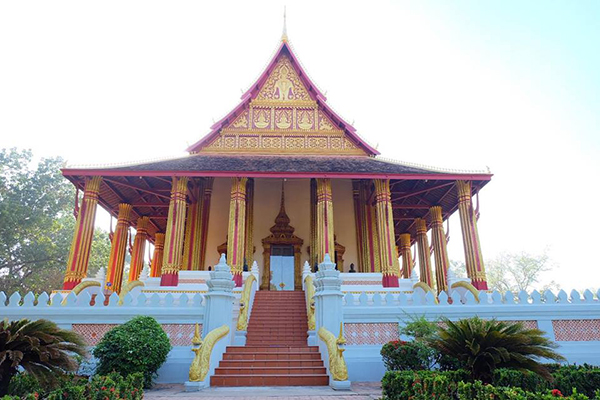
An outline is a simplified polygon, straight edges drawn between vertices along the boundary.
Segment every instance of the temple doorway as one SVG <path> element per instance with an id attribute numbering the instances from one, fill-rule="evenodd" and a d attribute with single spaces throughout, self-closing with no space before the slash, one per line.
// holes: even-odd
<path id="1" fill-rule="evenodd" d="M 291 245 L 273 245 L 271 248 L 270 264 L 271 276 L 271 287 L 274 287 L 278 290 L 294 290 L 294 266 L 295 262 L 294 257 L 294 247 Z"/>

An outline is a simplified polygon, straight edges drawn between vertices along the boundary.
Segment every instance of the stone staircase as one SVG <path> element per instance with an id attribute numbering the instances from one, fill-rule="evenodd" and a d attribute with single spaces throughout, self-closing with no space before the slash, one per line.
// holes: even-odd
<path id="1" fill-rule="evenodd" d="M 328 385 L 329 379 L 317 346 L 307 346 L 307 318 L 304 291 L 258 291 L 256 293 L 247 331 L 247 341 L 245 346 L 228 346 L 223 358 L 211 379 L 211 386 L 317 386 Z"/>

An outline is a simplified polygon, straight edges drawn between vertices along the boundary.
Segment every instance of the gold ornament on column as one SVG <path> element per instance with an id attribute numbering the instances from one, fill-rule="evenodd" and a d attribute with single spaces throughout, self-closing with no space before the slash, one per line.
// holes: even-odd
<path id="1" fill-rule="evenodd" d="M 467 273 L 472 282 L 473 286 L 479 290 L 487 290 L 487 285 L 484 265 L 479 238 L 474 208 L 472 203 L 471 192 L 472 190 L 470 181 L 457 181 L 459 214 L 460 216 Z"/>
<path id="2" fill-rule="evenodd" d="M 123 279 L 124 262 L 126 253 L 127 245 L 128 230 L 130 225 L 130 215 L 133 207 L 130 204 L 120 203 L 118 217 L 116 228 L 112 238 L 110 256 L 106 276 L 105 290 L 120 293 Z"/>
<path id="3" fill-rule="evenodd" d="M 156 233 L 155 236 L 154 249 L 154 253 L 152 259 L 150 277 L 161 277 L 163 259 L 164 255 L 164 248 L 165 234 L 161 233 Z"/>
<path id="4" fill-rule="evenodd" d="M 433 282 L 431 266 L 430 248 L 427 233 L 427 225 L 425 220 L 420 218 L 415 219 L 416 233 L 416 237 L 418 248 L 420 275 L 420 281 L 427 284 L 429 287 L 433 287 Z"/>
<path id="5" fill-rule="evenodd" d="M 242 276 L 244 259 L 245 241 L 246 213 L 246 190 L 247 178 L 244 177 L 240 178 L 232 178 L 230 203 L 228 233 L 227 248 L 227 263 L 231 268 L 237 288 L 242 286 Z"/>
<path id="6" fill-rule="evenodd" d="M 389 180 L 379 179 L 373 180 L 375 187 L 376 217 L 376 222 L 378 234 L 378 241 L 379 257 L 381 261 L 381 270 L 383 274 L 383 282 L 384 287 L 398 287 L 399 266 L 395 241 L 395 226 L 394 228 Z"/>
<path id="7" fill-rule="evenodd" d="M 79 211 L 77 217 L 76 225 L 72 242 L 63 285 L 63 290 L 71 290 L 87 276 L 87 272 L 91 245 L 93 238 L 95 217 L 99 194 L 100 184 L 103 177 L 95 176 L 86 182 L 84 189 L 84 193 L 82 203 Z"/>
<path id="8" fill-rule="evenodd" d="M 165 237 L 165 246 L 161 279 L 161 286 L 176 286 L 178 282 L 178 273 L 182 265 L 183 245 L 185 230 L 187 183 L 189 178 L 185 177 L 174 177 L 173 180 L 167 222 L 167 229 Z"/>
<path id="9" fill-rule="evenodd" d="M 411 239 L 410 234 L 406 233 L 400 235 L 400 252 L 402 259 L 402 274 L 403 278 L 407 279 L 411 277 L 412 272 L 413 262 L 411 251 Z"/>
<path id="10" fill-rule="evenodd" d="M 138 280 L 140 274 L 143 268 L 144 257 L 146 242 L 148 237 L 147 230 L 150 221 L 148 217 L 139 217 L 137 222 L 136 233 L 133 246 L 129 275 L 129 282 Z"/>
<path id="11" fill-rule="evenodd" d="M 317 227 L 316 231 L 317 247 L 316 251 L 318 263 L 324 260 L 325 254 L 329 254 L 333 260 L 335 256 L 334 223 L 333 210 L 333 200 L 331 184 L 331 179 L 316 179 L 317 184 L 316 191 L 316 223 Z"/>
<path id="12" fill-rule="evenodd" d="M 434 257 L 435 263 L 436 283 L 438 294 L 442 291 L 448 292 L 447 274 L 449 266 L 449 261 L 447 249 L 446 237 L 443 228 L 443 223 L 442 208 L 439 206 L 435 206 L 430 208 L 431 221 L 432 239 Z"/>

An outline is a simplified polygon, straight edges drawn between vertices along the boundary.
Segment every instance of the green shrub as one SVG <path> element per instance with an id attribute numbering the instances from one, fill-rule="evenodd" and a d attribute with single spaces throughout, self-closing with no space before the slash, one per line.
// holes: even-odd
<path id="1" fill-rule="evenodd" d="M 391 341 L 382 346 L 381 353 L 385 365 L 388 370 L 425 370 L 430 369 L 435 365 L 438 353 L 433 349 L 422 342 L 418 341 L 407 342 L 405 341 Z"/>
<path id="2" fill-rule="evenodd" d="M 42 394 L 45 392 L 39 382 L 33 375 L 21 372 L 16 375 L 14 375 L 10 381 L 8 388 L 8 394 L 21 397 L 31 393 L 31 394 L 35 393 Z"/>
<path id="3" fill-rule="evenodd" d="M 555 388 L 549 381 L 543 378 L 538 374 L 527 371 L 521 371 L 514 369 L 504 368 L 500 368 L 495 370 L 493 378 L 493 384 L 496 386 L 517 387 L 527 391 L 535 392 L 539 392 Z"/>
<path id="4" fill-rule="evenodd" d="M 20 368 L 33 375 L 47 384 L 52 382 L 57 375 L 61 375 L 67 372 L 77 371 L 78 365 L 75 355 L 83 357 L 87 355 L 84 341 L 81 336 L 74 332 L 61 329 L 53 322 L 42 319 L 34 321 L 23 319 L 16 321 L 0 320 L 0 396 L 7 394 L 10 382 Z"/>
<path id="5" fill-rule="evenodd" d="M 590 397 L 594 396 L 596 391 L 600 389 L 600 368 L 587 365 L 581 366 L 563 366 L 559 368 L 552 374 L 553 380 L 552 387 L 558 389 L 563 393 L 570 394 L 572 389 L 576 389 L 578 393 L 584 394 Z"/>
<path id="6" fill-rule="evenodd" d="M 112 372 L 117 372 L 124 376 L 138 372 L 142 373 L 144 377 L 144 387 L 150 387 L 159 368 L 164 363 L 171 348 L 168 337 L 154 318 L 146 316 L 138 316 L 124 324 L 111 329 L 94 349 L 93 354 L 99 361 L 97 369 L 98 374 L 106 375 Z"/>
<path id="7" fill-rule="evenodd" d="M 492 382 L 494 370 L 501 367 L 508 367 L 533 371 L 549 379 L 550 373 L 538 360 L 545 358 L 559 361 L 564 359 L 561 355 L 554 351 L 557 345 L 544 336 L 544 332 L 537 329 L 527 329 L 520 323 L 514 323 L 492 320 L 484 320 L 477 317 L 473 317 L 453 322 L 446 318 L 443 320 L 445 327 L 440 327 L 436 336 L 428 341 L 430 345 L 442 354 L 456 358 L 470 371 L 474 380 L 481 380 L 487 383 Z"/>
<path id="8" fill-rule="evenodd" d="M 465 371 L 439 372 L 430 371 L 387 371 L 382 381 L 383 398 L 391 400 L 424 400 L 429 399 L 448 400 L 452 399 L 471 400 L 553 400 L 557 398 L 562 398 L 568 400 L 582 400 L 591 399 L 600 400 L 600 391 L 587 395 L 576 391 L 566 393 L 558 389 L 545 389 L 538 391 L 530 391 L 517 387 L 495 386 L 484 384 L 480 381 L 468 382 L 469 373 Z"/>
<path id="9" fill-rule="evenodd" d="M 399 331 L 401 335 L 404 335 L 412 337 L 417 341 L 426 340 L 432 338 L 437 333 L 438 329 L 438 320 L 434 321 L 430 321 L 423 316 L 409 315 L 408 321 L 404 321 L 404 325 L 400 327 Z"/>

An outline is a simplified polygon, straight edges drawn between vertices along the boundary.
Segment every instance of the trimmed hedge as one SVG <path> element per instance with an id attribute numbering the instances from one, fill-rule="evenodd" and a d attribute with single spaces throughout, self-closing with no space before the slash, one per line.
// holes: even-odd
<path id="1" fill-rule="evenodd" d="M 34 378 L 27 374 L 18 374 L 11 380 L 9 388 L 9 395 L 2 397 L 0 400 L 143 400 L 143 392 L 144 376 L 140 373 L 131 374 L 124 379 L 118 372 L 107 375 L 96 375 L 90 380 L 79 377 L 66 375 L 60 379 L 60 384 L 53 389 L 43 388 Z"/>
<path id="2" fill-rule="evenodd" d="M 560 367 L 554 372 L 555 380 L 553 385 L 544 381 L 535 374 L 503 369 L 497 370 L 495 376 L 497 380 L 495 386 L 483 384 L 479 381 L 469 382 L 470 376 L 467 371 L 449 371 L 445 372 L 429 371 L 387 371 L 382 381 L 383 396 L 388 399 L 401 400 L 437 399 L 441 400 L 460 399 L 487 399 L 526 400 L 549 399 L 566 396 L 565 398 L 575 400 L 596 399 L 600 400 L 600 385 L 597 380 L 600 376 L 600 368 L 584 367 Z"/>

